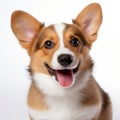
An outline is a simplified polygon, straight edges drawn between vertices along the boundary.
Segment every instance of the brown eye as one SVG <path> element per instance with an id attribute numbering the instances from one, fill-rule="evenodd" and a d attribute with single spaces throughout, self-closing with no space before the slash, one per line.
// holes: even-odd
<path id="1" fill-rule="evenodd" d="M 55 45 L 51 40 L 47 40 L 44 44 L 44 47 L 47 49 L 52 49 Z"/>
<path id="2" fill-rule="evenodd" d="M 79 40 L 77 39 L 79 38 L 73 38 L 70 40 L 70 44 L 75 47 L 78 47 L 80 44 Z"/>

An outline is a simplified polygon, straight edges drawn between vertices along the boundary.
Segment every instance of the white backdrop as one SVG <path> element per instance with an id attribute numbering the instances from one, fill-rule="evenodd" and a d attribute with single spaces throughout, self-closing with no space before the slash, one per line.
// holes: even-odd
<path id="1" fill-rule="evenodd" d="M 23 10 L 31 14 L 41 21 L 47 24 L 63 22 L 71 22 L 72 19 L 76 17 L 80 10 L 90 3 L 97 2 L 101 4 L 103 11 L 103 22 L 99 32 L 98 39 L 93 45 L 91 52 L 92 57 L 95 62 L 94 73 L 95 77 L 104 90 L 108 92 L 111 98 L 113 105 L 113 120 L 120 120 L 120 28 L 120 4 L 118 0 L 88 0 L 82 1 L 84 0 L 73 0 L 69 1 L 65 0 L 43 0 L 45 1 L 39 0 L 5 0 L 0 3 L 0 120 L 29 120 L 27 113 L 27 108 L 26 99 L 29 86 L 30 82 L 29 75 L 26 70 L 29 63 L 29 57 L 26 52 L 26 51 L 21 48 L 16 38 L 13 34 L 11 30 L 10 23 L 10 17 L 13 11 L 18 10 Z"/>

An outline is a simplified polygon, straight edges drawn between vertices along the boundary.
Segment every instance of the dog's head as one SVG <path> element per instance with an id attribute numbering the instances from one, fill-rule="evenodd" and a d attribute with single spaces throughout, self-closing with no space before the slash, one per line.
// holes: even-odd
<path id="1" fill-rule="evenodd" d="M 45 26 L 30 15 L 22 11 L 17 11 L 13 13 L 11 23 L 13 31 L 19 40 L 20 44 L 27 50 L 31 58 L 30 68 L 33 75 L 34 77 L 36 73 L 38 75 L 40 79 L 36 78 L 38 77 L 35 78 L 37 82 L 40 81 L 47 81 L 45 82 L 51 84 L 51 86 L 56 85 L 64 87 L 69 87 L 73 86 L 79 75 L 80 78 L 80 73 L 84 73 L 84 71 L 87 71 L 91 69 L 92 65 L 92 61 L 89 55 L 89 51 L 94 40 L 95 41 L 97 37 L 98 30 L 102 21 L 102 15 L 101 8 L 99 4 L 93 3 L 88 6 L 73 20 L 73 24 L 64 24 L 66 23 L 59 24 L 55 24 L 45 27 Z"/>

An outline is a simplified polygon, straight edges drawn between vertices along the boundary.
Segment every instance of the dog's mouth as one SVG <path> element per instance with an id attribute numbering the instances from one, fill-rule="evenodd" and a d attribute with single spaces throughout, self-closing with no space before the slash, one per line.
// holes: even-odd
<path id="1" fill-rule="evenodd" d="M 73 78 L 73 74 L 74 76 L 75 72 L 76 74 L 79 68 L 80 62 L 79 63 L 76 68 L 72 69 L 61 69 L 63 70 L 59 69 L 58 70 L 51 68 L 46 62 L 45 65 L 50 75 L 55 76 L 56 81 L 63 87 L 68 87 L 72 86 L 73 82 L 74 84 Z"/>

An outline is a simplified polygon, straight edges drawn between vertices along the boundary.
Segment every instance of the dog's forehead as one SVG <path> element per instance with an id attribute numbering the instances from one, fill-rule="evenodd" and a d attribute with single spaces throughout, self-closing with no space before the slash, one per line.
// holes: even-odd
<path id="1" fill-rule="evenodd" d="M 65 39 L 63 37 L 65 29 L 67 25 L 62 23 L 63 24 L 54 24 L 53 26 L 55 31 L 58 36 L 60 42 L 60 46 L 63 47 L 64 47 L 63 39 Z"/>
<path id="2" fill-rule="evenodd" d="M 41 43 L 39 42 L 46 40 L 44 41 L 48 40 L 52 40 L 56 42 L 59 41 L 60 45 L 60 47 L 65 47 L 65 44 L 64 46 L 67 37 L 67 39 L 69 39 L 73 37 L 78 36 L 83 42 L 84 43 L 86 42 L 84 38 L 83 34 L 82 34 L 80 29 L 77 25 L 73 24 L 60 23 L 58 24 L 53 24 L 45 27 L 39 32 L 38 37 L 37 36 L 38 42 L 36 43 Z"/>
<path id="3" fill-rule="evenodd" d="M 48 26 L 48 29 L 52 29 L 50 30 L 55 33 L 59 38 L 59 40 L 63 40 L 65 35 L 74 37 L 74 35 L 80 37 L 82 39 L 83 39 L 83 35 L 81 31 L 79 26 L 75 24 L 59 23 L 61 24 L 55 24 Z"/>
<path id="4" fill-rule="evenodd" d="M 59 23 L 57 24 L 53 24 L 47 27 L 46 26 L 46 31 L 48 31 L 56 34 L 59 38 L 59 40 L 63 40 L 65 38 L 63 38 L 66 33 L 69 33 L 69 35 L 73 34 L 71 35 L 78 34 L 82 34 L 80 33 L 80 29 L 78 29 L 78 27 L 75 26 L 77 25 L 64 23 Z"/>
<path id="5" fill-rule="evenodd" d="M 58 39 L 61 39 L 63 35 L 66 28 L 67 24 L 60 23 L 62 24 L 53 24 L 45 27 L 41 30 L 40 31 L 38 35 L 38 38 L 42 38 L 40 37 L 44 38 L 45 36 L 45 38 L 49 36 L 50 37 L 52 37 L 56 35 L 60 38 Z"/>
<path id="6" fill-rule="evenodd" d="M 79 37 L 84 44 L 87 44 L 83 34 L 82 33 L 79 26 L 75 24 L 70 24 L 63 23 L 59 24 L 56 24 L 52 25 L 54 29 L 54 30 L 57 35 L 59 39 L 61 47 L 62 46 L 64 46 L 65 36 L 69 37 L 69 39 L 73 37 L 77 37 L 75 36 Z"/>

